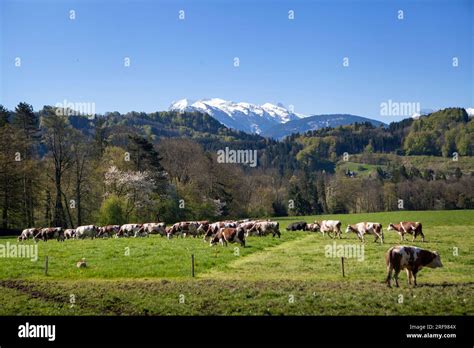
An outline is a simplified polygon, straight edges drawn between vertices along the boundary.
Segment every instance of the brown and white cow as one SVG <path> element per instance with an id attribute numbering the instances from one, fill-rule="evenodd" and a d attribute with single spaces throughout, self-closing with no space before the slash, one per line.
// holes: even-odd
<path id="1" fill-rule="evenodd" d="M 418 272 L 424 267 L 434 268 L 443 267 L 439 254 L 435 251 L 430 251 L 412 246 L 396 246 L 389 249 L 386 254 L 387 277 L 386 280 L 388 286 L 391 287 L 392 272 L 394 271 L 394 275 L 396 286 L 397 288 L 399 286 L 398 281 L 398 273 L 405 268 L 407 275 L 409 286 L 413 277 L 415 287 L 417 285 L 416 278 Z"/>
<path id="2" fill-rule="evenodd" d="M 368 222 L 361 222 L 353 225 L 348 225 L 345 232 L 347 233 L 352 232 L 356 233 L 357 237 L 359 238 L 361 242 L 365 242 L 364 235 L 369 234 L 376 236 L 374 242 L 377 242 L 378 239 L 382 245 L 384 239 L 382 226 L 380 223 Z"/>
<path id="3" fill-rule="evenodd" d="M 205 234 L 204 235 L 204 241 L 207 241 L 208 238 L 211 238 L 216 235 L 221 228 L 225 228 L 227 227 L 232 228 L 236 228 L 238 224 L 239 223 L 237 223 L 233 221 L 219 221 L 210 224 Z"/>
<path id="4" fill-rule="evenodd" d="M 27 228 L 29 229 L 24 229 L 20 235 L 17 240 L 19 241 L 23 241 L 27 240 L 31 238 L 33 239 L 40 231 L 40 229 L 36 228 Z"/>
<path id="5" fill-rule="evenodd" d="M 131 224 L 127 224 L 121 225 L 119 231 L 115 234 L 115 238 L 126 237 L 132 237 L 132 236 L 136 237 L 143 236 L 147 236 L 147 235 L 144 231 L 139 233 L 140 230 L 142 226 L 141 224 L 137 224 L 133 223 Z"/>
<path id="6" fill-rule="evenodd" d="M 420 235 L 422 239 L 422 243 L 423 242 L 425 241 L 425 237 L 422 231 L 422 224 L 419 222 L 401 222 L 398 224 L 394 224 L 390 223 L 387 229 L 389 231 L 393 230 L 397 231 L 400 236 L 401 241 L 405 240 L 405 234 L 412 234 L 413 236 L 412 242 L 415 240 L 418 235 Z"/>
<path id="7" fill-rule="evenodd" d="M 318 225 L 315 227 L 319 226 L 319 230 L 323 235 L 324 236 L 326 232 L 331 238 L 336 238 L 336 236 L 338 236 L 340 240 L 342 238 L 341 233 L 341 227 L 342 225 L 340 221 L 336 220 L 323 220 L 321 222 L 315 221 L 314 224 Z"/>
<path id="8" fill-rule="evenodd" d="M 170 238 L 174 235 L 178 236 L 179 235 L 180 235 L 184 238 L 189 235 L 196 237 L 198 234 L 198 228 L 200 227 L 200 223 L 195 221 L 186 221 L 182 222 L 178 222 L 171 226 L 171 228 L 166 230 L 166 231 L 168 238 Z"/>
<path id="9" fill-rule="evenodd" d="M 164 236 L 166 227 L 165 223 L 161 222 L 157 223 L 145 223 L 143 224 L 141 229 L 140 232 L 144 231 L 148 233 L 149 234 L 159 234 L 162 236 Z"/>
<path id="10" fill-rule="evenodd" d="M 105 226 L 99 227 L 98 234 L 97 232 L 97 237 L 104 238 L 111 237 L 115 235 L 119 232 L 120 228 L 120 225 L 107 225 Z"/>
<path id="11" fill-rule="evenodd" d="M 47 227 L 49 228 L 45 228 L 41 229 L 39 233 L 35 236 L 34 235 L 35 240 L 37 239 L 41 239 L 44 241 L 46 241 L 50 239 L 55 239 L 59 241 L 64 241 L 64 229 L 61 227 Z"/>
<path id="12" fill-rule="evenodd" d="M 211 247 L 219 242 L 223 245 L 227 246 L 227 243 L 231 243 L 238 242 L 243 247 L 245 247 L 245 232 L 243 228 L 239 227 L 235 228 L 229 227 L 223 227 L 211 238 L 210 245 Z"/>

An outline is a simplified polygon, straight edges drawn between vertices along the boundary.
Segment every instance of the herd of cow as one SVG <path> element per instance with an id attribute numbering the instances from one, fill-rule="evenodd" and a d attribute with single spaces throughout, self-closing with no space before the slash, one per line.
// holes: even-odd
<path id="1" fill-rule="evenodd" d="M 213 223 L 206 221 L 193 221 L 179 222 L 167 227 L 163 222 L 153 223 L 98 226 L 93 225 L 81 226 L 74 229 L 63 229 L 62 227 L 32 228 L 24 229 L 17 241 L 23 241 L 31 238 L 35 241 L 42 240 L 56 239 L 61 242 L 67 239 L 102 238 L 113 237 L 146 237 L 152 234 L 158 234 L 169 239 L 175 236 L 185 237 L 190 236 L 194 237 L 203 236 L 204 241 L 209 241 L 211 246 L 217 244 L 238 243 L 244 248 L 247 236 L 263 236 L 271 234 L 280 237 L 281 235 L 278 222 L 267 220 L 252 220 L 247 219 L 236 221 L 221 221 Z M 391 286 L 392 272 L 398 288 L 398 275 L 401 270 L 406 269 L 409 285 L 413 279 L 416 287 L 416 274 L 423 267 L 443 267 L 438 253 L 411 246 L 394 246 L 388 250 L 386 255 L 387 275 L 387 285 Z M 342 224 L 337 220 L 323 220 L 312 223 L 300 222 L 295 222 L 288 225 L 287 231 L 300 231 L 320 232 L 324 235 L 328 234 L 331 238 L 342 238 L 341 228 Z M 373 222 L 362 222 L 355 224 L 349 224 L 346 229 L 346 233 L 354 232 L 362 243 L 365 235 L 373 235 L 375 238 L 374 242 L 380 241 L 383 245 L 384 237 L 382 224 Z M 397 224 L 389 224 L 387 231 L 396 231 L 400 236 L 401 241 L 405 240 L 405 234 L 411 234 L 414 240 L 420 235 L 423 242 L 425 238 L 422 229 L 422 224 L 418 222 L 401 222 Z"/>
<path id="2" fill-rule="evenodd" d="M 339 220 L 324 220 L 320 222 L 318 221 L 309 224 L 303 221 L 292 223 L 288 225 L 287 230 L 292 231 L 302 230 L 303 231 L 320 232 L 324 235 L 326 233 L 333 238 L 342 238 L 341 228 L 342 224 Z M 361 222 L 356 224 L 348 225 L 345 231 L 347 233 L 354 232 L 362 243 L 365 241 L 364 235 L 369 234 L 375 237 L 375 242 L 379 241 L 383 245 L 384 237 L 382 224 L 374 222 Z M 413 235 L 413 242 L 419 234 L 424 242 L 424 235 L 422 231 L 422 224 L 419 222 L 401 222 L 398 224 L 394 224 L 390 223 L 387 229 L 389 231 L 396 231 L 400 236 L 401 241 L 405 240 L 405 234 L 409 234 Z"/>
<path id="3" fill-rule="evenodd" d="M 167 237 L 169 239 L 175 236 L 185 237 L 190 236 L 194 237 L 203 236 L 205 241 L 209 240 L 211 245 L 219 243 L 225 245 L 236 242 L 245 247 L 245 238 L 250 235 L 263 236 L 269 234 L 280 237 L 279 223 L 268 220 L 252 220 L 247 219 L 236 221 L 221 221 L 213 223 L 206 221 L 193 221 L 179 222 L 167 227 L 164 222 L 137 224 L 109 225 L 100 227 L 93 225 L 80 226 L 75 229 L 63 229 L 62 227 L 32 228 L 24 229 L 18 239 L 18 241 L 24 241 L 29 239 L 46 241 L 53 239 L 60 241 L 67 239 L 101 238 L 116 237 L 114 238 L 127 237 L 146 237 L 152 234 L 156 234 Z"/>

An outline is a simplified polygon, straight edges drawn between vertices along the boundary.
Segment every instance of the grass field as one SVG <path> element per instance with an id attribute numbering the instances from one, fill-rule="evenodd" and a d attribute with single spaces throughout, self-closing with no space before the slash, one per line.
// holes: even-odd
<path id="1" fill-rule="evenodd" d="M 389 247 L 400 243 L 397 233 L 385 231 L 385 244 L 381 245 L 368 238 L 363 250 L 363 260 L 345 259 L 345 277 L 341 277 L 341 258 L 326 257 L 325 248 L 335 241 L 320 234 L 305 232 L 288 232 L 284 230 L 288 223 L 298 220 L 314 221 L 316 217 L 292 217 L 279 219 L 283 233 L 281 239 L 270 237 L 249 237 L 246 248 L 239 248 L 235 245 L 210 247 L 200 239 L 167 239 L 156 236 L 145 238 L 78 240 L 38 242 L 39 261 L 35 262 L 22 258 L 0 258 L 0 315 L 259 315 L 474 315 L 474 254 L 474 211 L 436 211 L 414 212 L 403 211 L 386 213 L 317 216 L 318 220 L 328 218 L 342 220 L 344 229 L 346 224 L 362 221 L 378 221 L 386 227 L 388 223 L 405 220 L 422 221 L 427 241 L 404 242 L 440 252 L 444 268 L 424 269 L 418 274 L 418 288 L 407 287 L 405 272 L 400 275 L 400 288 L 388 289 L 384 283 L 385 273 L 384 254 Z M 354 234 L 345 234 L 336 244 L 360 245 Z M 191 253 L 195 256 L 196 278 L 191 278 Z M 78 269 L 75 262 L 85 257 L 89 267 Z M 44 275 L 44 259 L 47 254 L 49 261 L 48 276 Z M 0 244 L 16 243 L 15 238 L 0 238 Z"/>

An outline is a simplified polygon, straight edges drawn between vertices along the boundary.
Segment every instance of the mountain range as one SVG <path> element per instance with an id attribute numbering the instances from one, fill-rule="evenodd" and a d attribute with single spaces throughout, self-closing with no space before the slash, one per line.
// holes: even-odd
<path id="1" fill-rule="evenodd" d="M 296 132 L 303 133 L 310 130 L 314 130 L 327 127 L 333 127 L 355 123 L 369 122 L 376 126 L 386 125 L 379 121 L 364 117 L 347 114 L 315 115 L 308 116 L 294 112 L 281 104 L 276 105 L 269 103 L 261 105 L 252 104 L 244 102 L 237 102 L 228 101 L 218 98 L 213 98 L 194 101 L 187 99 L 182 99 L 172 103 L 169 109 L 170 111 L 187 112 L 199 112 L 207 114 L 214 118 L 226 127 L 246 132 L 279 139 Z"/>

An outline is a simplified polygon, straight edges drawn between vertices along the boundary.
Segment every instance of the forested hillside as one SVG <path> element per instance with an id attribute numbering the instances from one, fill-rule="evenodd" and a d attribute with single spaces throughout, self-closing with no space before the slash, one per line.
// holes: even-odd
<path id="1" fill-rule="evenodd" d="M 415 120 L 409 119 L 379 127 L 366 123 L 295 134 L 279 141 L 228 129 L 208 115 L 194 112 L 112 113 L 90 117 L 72 115 L 63 117 L 56 108 L 47 107 L 35 112 L 30 104 L 20 103 L 14 110 L 0 109 L 0 204 L 2 228 L 23 228 L 27 226 L 74 226 L 91 223 L 101 224 L 150 221 L 160 219 L 168 222 L 190 219 L 216 219 L 226 217 L 315 214 L 326 213 L 367 212 L 402 209 L 457 209 L 474 208 L 473 122 L 462 108 L 449 108 Z M 217 151 L 226 147 L 233 149 L 258 150 L 258 165 L 254 168 L 240 164 L 218 163 Z"/>

